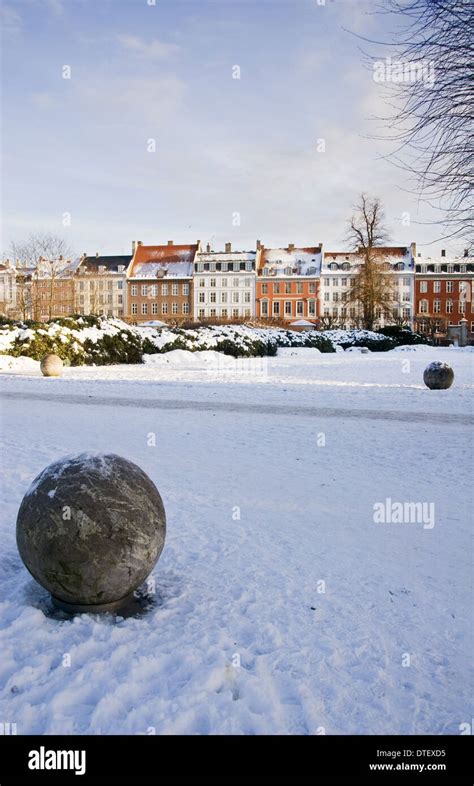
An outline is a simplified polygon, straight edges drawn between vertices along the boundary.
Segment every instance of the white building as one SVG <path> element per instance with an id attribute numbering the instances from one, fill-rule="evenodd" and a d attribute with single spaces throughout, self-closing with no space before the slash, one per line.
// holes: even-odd
<path id="1" fill-rule="evenodd" d="M 83 255 L 74 279 L 74 289 L 75 311 L 80 314 L 94 314 L 122 318 L 126 312 L 126 297 L 127 293 L 126 280 L 126 271 L 131 259 L 131 255 L 103 256 L 98 255 L 92 256 Z"/>
<path id="2" fill-rule="evenodd" d="M 199 319 L 214 318 L 218 319 L 241 318 L 250 318 L 255 316 L 255 288 L 256 274 L 255 270 L 256 252 L 232 252 L 230 242 L 225 245 L 225 252 L 213 252 L 208 246 L 206 251 L 199 251 L 196 255 L 194 266 L 194 318 Z"/>
<path id="3" fill-rule="evenodd" d="M 0 314 L 12 317 L 16 316 L 17 302 L 16 272 L 14 267 L 9 260 L 5 260 L 0 266 Z"/>
<path id="4" fill-rule="evenodd" d="M 319 294 L 320 300 L 320 316 L 333 318 L 340 325 L 347 328 L 359 326 L 360 321 L 360 308 L 357 303 L 349 302 L 349 292 L 354 282 L 354 278 L 363 262 L 362 248 L 355 252 L 325 252 L 323 256 Z M 394 281 L 392 314 L 385 317 L 379 309 L 377 317 L 377 326 L 381 327 L 392 322 L 396 319 L 404 319 L 408 325 L 413 326 L 415 294 L 414 273 L 414 256 L 416 252 L 415 243 L 408 247 L 384 247 L 377 250 L 383 260 L 380 263 L 385 271 L 393 277 Z"/>

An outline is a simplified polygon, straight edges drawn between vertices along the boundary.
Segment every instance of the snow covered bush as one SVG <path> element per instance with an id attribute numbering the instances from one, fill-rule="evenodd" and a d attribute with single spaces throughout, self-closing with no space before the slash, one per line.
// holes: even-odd
<path id="1" fill-rule="evenodd" d="M 390 325 L 377 330 L 377 333 L 389 337 L 395 341 L 395 346 L 403 346 L 419 344 L 428 344 L 429 342 L 427 336 L 412 330 L 406 327 L 401 327 L 397 325 Z"/>
<path id="2" fill-rule="evenodd" d="M 366 347 L 372 352 L 386 351 L 393 349 L 396 345 L 395 340 L 382 334 L 363 329 L 344 330 L 340 329 L 331 330 L 325 331 L 324 335 L 328 337 L 335 345 L 339 345 L 344 349 L 351 347 Z"/>

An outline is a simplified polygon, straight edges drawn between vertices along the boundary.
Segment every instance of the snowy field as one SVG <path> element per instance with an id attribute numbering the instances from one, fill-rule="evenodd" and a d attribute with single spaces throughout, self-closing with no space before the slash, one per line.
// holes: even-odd
<path id="1" fill-rule="evenodd" d="M 67 368 L 62 379 L 42 379 L 35 361 L 1 357 L 2 425 L 0 687 L 1 721 L 17 724 L 17 733 L 298 734 L 454 734 L 472 718 L 470 656 L 472 650 L 471 587 L 473 350 L 419 348 L 371 354 L 354 351 L 323 355 L 312 349 L 283 349 L 276 357 L 244 362 L 209 353 L 176 352 L 148 358 L 145 365 Z M 26 488 L 44 466 L 61 456 L 82 451 L 115 452 L 139 464 L 159 487 L 167 511 L 168 531 L 164 552 L 152 574 L 157 589 L 149 611 L 134 617 L 78 615 L 71 619 L 50 610 L 48 597 L 23 568 L 14 543 L 16 514 Z M 395 501 L 434 504 L 435 520 L 404 523 L 374 521 L 374 504 Z M 456 379 L 449 391 L 428 391 L 421 377 L 426 364 L 437 359 L 451 363 Z"/>

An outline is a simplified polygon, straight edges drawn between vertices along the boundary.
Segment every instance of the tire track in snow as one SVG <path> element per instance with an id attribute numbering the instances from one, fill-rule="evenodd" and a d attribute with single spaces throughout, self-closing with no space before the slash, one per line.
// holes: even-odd
<path id="1" fill-rule="evenodd" d="M 416 423 L 433 423 L 441 426 L 454 424 L 468 426 L 474 425 L 474 416 L 454 413 L 429 413 L 418 411 L 363 409 L 351 409 L 309 406 L 290 406 L 270 404 L 247 404 L 239 402 L 219 402 L 165 399 L 140 399 L 112 397 L 100 398 L 90 395 L 69 394 L 52 396 L 40 393 L 29 393 L 4 392 L 1 397 L 1 401 L 42 401 L 63 404 L 103 406 L 108 407 L 132 407 L 136 409 L 188 410 L 193 411 L 256 414 L 276 416 L 280 415 L 325 418 L 382 420 Z"/>

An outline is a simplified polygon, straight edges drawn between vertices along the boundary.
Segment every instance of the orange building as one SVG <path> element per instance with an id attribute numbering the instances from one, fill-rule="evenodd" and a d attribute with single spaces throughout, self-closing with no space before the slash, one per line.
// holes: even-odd
<path id="1" fill-rule="evenodd" d="M 280 319 L 290 322 L 304 319 L 316 323 L 319 314 L 318 297 L 322 252 L 322 246 L 297 248 L 291 243 L 287 248 L 267 249 L 259 243 L 257 262 L 256 297 L 256 317 Z"/>
<path id="2" fill-rule="evenodd" d="M 126 319 L 134 324 L 152 320 L 173 321 L 188 319 L 193 313 L 193 267 L 196 254 L 200 247 L 200 241 L 191 245 L 175 245 L 172 240 L 162 246 L 145 246 L 139 241 L 133 246 L 133 256 L 127 271 L 127 294 Z"/>

